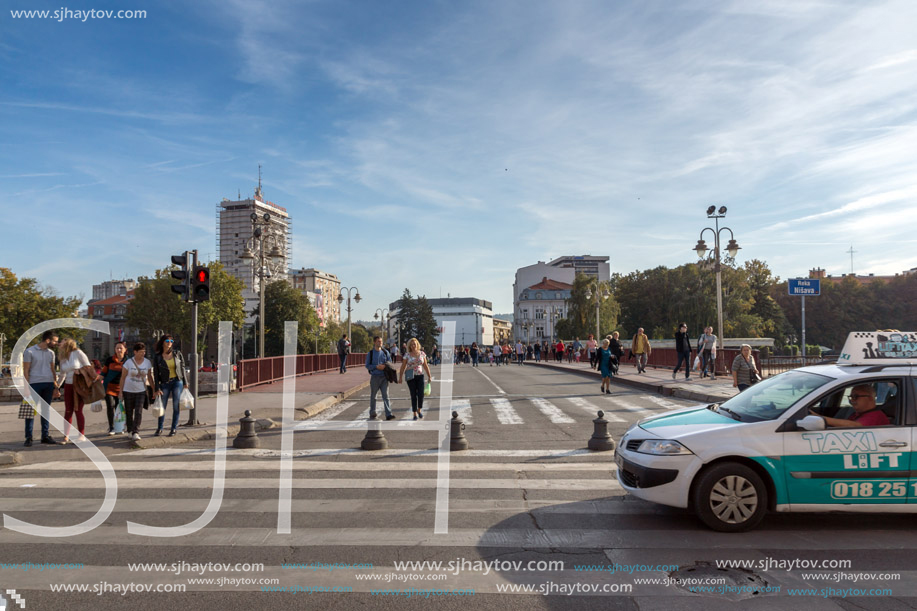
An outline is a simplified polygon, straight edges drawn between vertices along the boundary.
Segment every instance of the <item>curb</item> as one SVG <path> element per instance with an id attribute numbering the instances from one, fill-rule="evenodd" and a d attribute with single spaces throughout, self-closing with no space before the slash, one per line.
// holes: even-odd
<path id="1" fill-rule="evenodd" d="M 5 451 L 0 453 L 0 466 L 10 466 L 20 464 L 21 460 L 20 453 L 18 452 L 9 452 Z"/>
<path id="2" fill-rule="evenodd" d="M 663 385 L 629 379 L 615 376 L 612 380 L 618 384 L 632 387 L 664 395 L 706 403 L 717 403 L 722 402 L 735 395 L 726 396 L 721 394 L 713 394 L 677 387 L 671 388 Z M 550 363 L 526 363 L 559 371 L 597 378 L 601 378 L 599 372 L 591 369 L 578 370 Z"/>

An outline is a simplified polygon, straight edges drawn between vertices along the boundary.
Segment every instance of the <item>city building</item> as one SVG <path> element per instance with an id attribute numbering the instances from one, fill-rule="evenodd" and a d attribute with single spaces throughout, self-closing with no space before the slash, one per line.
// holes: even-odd
<path id="1" fill-rule="evenodd" d="M 122 280 L 113 280 L 105 281 L 92 287 L 92 298 L 86 303 L 89 305 L 96 301 L 108 299 L 115 296 L 124 296 L 128 291 L 132 291 L 137 286 L 137 282 L 132 279 L 126 279 Z"/>
<path id="2" fill-rule="evenodd" d="M 491 302 L 475 298 L 447 298 L 427 299 L 431 306 L 437 325 L 441 332 L 444 321 L 450 320 L 455 322 L 455 346 L 470 345 L 474 341 L 480 346 L 493 345 L 494 333 L 493 311 Z M 386 333 L 387 338 L 397 338 L 398 330 L 397 302 L 390 304 L 388 309 L 392 313 Z"/>
<path id="3" fill-rule="evenodd" d="M 256 317 L 251 313 L 258 308 L 260 284 L 262 277 L 266 280 L 288 279 L 288 269 L 292 256 L 292 218 L 284 208 L 264 199 L 259 182 L 253 197 L 248 199 L 230 200 L 225 198 L 217 205 L 217 249 L 219 260 L 226 272 L 244 282 L 243 297 L 245 301 L 246 322 L 252 323 Z M 260 236 L 255 235 L 255 228 L 260 229 Z M 268 214 L 268 221 L 263 217 Z"/>
<path id="4" fill-rule="evenodd" d="M 900 276 L 905 276 L 917 273 L 917 268 L 913 268 L 893 275 L 876 275 L 871 273 L 867 275 L 845 274 L 841 274 L 837 276 L 827 274 L 825 270 L 821 268 L 814 268 L 809 271 L 809 278 L 814 279 L 823 279 L 831 281 L 840 281 L 851 278 L 862 284 L 868 284 L 877 280 L 888 281 Z"/>
<path id="5" fill-rule="evenodd" d="M 494 342 L 502 344 L 512 340 L 513 324 L 508 320 L 493 318 Z"/>
<path id="6" fill-rule="evenodd" d="M 308 297 L 324 326 L 325 322 L 340 322 L 340 304 L 337 299 L 341 288 L 341 283 L 336 275 L 323 272 L 310 267 L 309 269 L 291 270 L 289 274 L 289 280 L 294 288 L 299 290 Z"/>
<path id="7" fill-rule="evenodd" d="M 577 256 L 569 255 L 559 257 L 548 263 L 548 266 L 559 268 L 572 268 L 577 275 L 581 273 L 594 278 L 598 278 L 602 282 L 607 282 L 610 278 L 609 256 L 601 256 L 583 255 Z"/>
<path id="8" fill-rule="evenodd" d="M 89 331 L 86 335 L 83 344 L 84 351 L 90 359 L 97 359 L 101 361 L 106 357 L 114 354 L 114 344 L 119 341 L 126 341 L 130 347 L 133 342 L 141 341 L 139 331 L 127 327 L 126 320 L 128 306 L 134 295 L 134 289 L 126 291 L 124 295 L 116 295 L 108 298 L 91 301 L 88 307 L 88 318 L 109 322 L 110 333 L 106 335 L 97 331 Z"/>
<path id="9" fill-rule="evenodd" d="M 514 316 L 514 339 L 526 342 L 538 342 L 549 341 L 556 337 L 555 328 L 557 320 L 567 317 L 566 300 L 570 298 L 573 285 L 544 277 L 541 281 L 522 289 L 517 296 L 518 303 Z"/>

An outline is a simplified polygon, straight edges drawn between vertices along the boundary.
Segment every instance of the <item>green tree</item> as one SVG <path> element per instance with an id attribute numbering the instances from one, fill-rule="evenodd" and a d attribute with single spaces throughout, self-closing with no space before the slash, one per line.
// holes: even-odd
<path id="1" fill-rule="evenodd" d="M 265 308 L 265 356 L 282 356 L 284 352 L 284 332 L 285 322 L 290 321 L 298 322 L 297 354 L 312 354 L 315 349 L 315 333 L 319 326 L 319 319 L 307 297 L 285 281 L 279 280 L 266 285 L 264 290 Z M 256 319 L 256 329 L 260 329 L 260 321 Z M 256 308 L 252 313 L 257 317 L 259 312 Z"/>
<path id="2" fill-rule="evenodd" d="M 44 321 L 60 318 L 76 318 L 83 297 L 60 297 L 55 295 L 52 289 L 40 285 L 36 279 L 30 278 L 18 279 L 11 269 L 0 267 L 0 330 L 6 334 L 7 340 L 4 344 L 4 352 L 8 352 L 19 338 L 30 328 Z M 85 330 L 67 329 L 65 333 L 69 337 L 73 337 L 80 343 L 85 335 Z"/>
<path id="3" fill-rule="evenodd" d="M 372 348 L 372 341 L 370 332 L 366 328 L 359 324 L 353 324 L 352 327 L 351 348 L 352 352 L 358 353 L 367 352 Z"/>
<path id="4" fill-rule="evenodd" d="M 430 350 L 438 337 L 437 327 L 432 308 L 425 296 L 412 297 L 410 290 L 406 288 L 402 296 L 397 302 L 398 314 L 397 318 L 401 325 L 402 341 L 406 342 L 409 338 L 416 338 L 426 350 Z"/>
<path id="5" fill-rule="evenodd" d="M 239 279 L 227 273 L 220 262 L 210 262 L 208 266 L 210 270 L 210 300 L 200 303 L 198 309 L 198 318 L 199 334 L 198 343 L 199 353 L 204 354 L 206 350 L 206 339 L 210 330 L 216 330 L 221 321 L 231 321 L 234 329 L 240 329 L 244 322 L 245 314 L 242 293 L 245 284 Z"/>
<path id="6" fill-rule="evenodd" d="M 600 333 L 599 337 L 603 337 L 617 328 L 620 311 L 620 307 L 612 291 L 609 283 L 600 283 L 599 290 L 597 295 L 595 280 L 591 277 L 584 274 L 576 274 L 570 298 L 566 299 L 567 311 L 567 318 L 558 320 L 556 333 L 559 338 L 568 339 L 580 338 L 584 339 L 591 333 L 595 334 L 596 314 L 596 301 L 600 301 L 599 311 Z M 601 299 L 600 294 L 607 294 L 607 298 Z"/>

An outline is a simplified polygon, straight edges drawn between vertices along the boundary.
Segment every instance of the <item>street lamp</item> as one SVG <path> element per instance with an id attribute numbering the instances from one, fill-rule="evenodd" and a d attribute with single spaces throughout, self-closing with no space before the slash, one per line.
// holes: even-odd
<path id="1" fill-rule="evenodd" d="M 344 298 L 343 293 L 346 289 L 347 293 L 347 305 L 348 337 L 351 342 L 354 342 L 351 334 L 351 313 L 352 309 L 351 304 L 351 291 L 357 291 L 354 300 L 357 304 L 361 301 L 361 297 L 359 291 L 356 287 L 346 287 L 341 289 L 337 298 L 339 304 L 343 302 Z"/>
<path id="2" fill-rule="evenodd" d="M 4 361 L 3 360 L 3 344 L 6 339 L 7 339 L 5 335 L 6 334 L 0 333 L 0 365 L 2 365 Z"/>
<path id="3" fill-rule="evenodd" d="M 385 345 L 385 333 L 386 315 L 388 315 L 390 320 L 390 314 L 388 309 L 381 308 L 377 308 L 374 315 L 374 319 L 380 320 L 380 326 L 382 335 L 383 345 Z M 380 318 L 380 312 L 381 314 L 381 321 Z"/>
<path id="4" fill-rule="evenodd" d="M 252 212 L 250 216 L 252 225 L 252 237 L 246 241 L 243 252 L 238 258 L 246 260 L 253 260 L 257 258 L 250 247 L 257 241 L 256 249 L 260 256 L 260 265 L 257 274 L 259 278 L 259 317 L 260 321 L 259 336 L 259 358 L 264 358 L 265 312 L 264 314 L 265 302 L 264 294 L 265 288 L 265 278 L 270 278 L 272 274 L 270 268 L 266 268 L 265 251 L 265 245 L 269 242 L 273 244 L 266 256 L 270 259 L 271 266 L 276 270 L 285 262 L 286 254 L 278 245 L 284 239 L 281 235 L 275 232 L 271 224 L 271 215 L 265 211 L 261 217 L 261 222 L 256 212 Z M 253 269 L 253 280 L 255 274 Z"/>
<path id="5" fill-rule="evenodd" d="M 549 312 L 549 316 L 551 323 L 551 342 L 552 346 L 554 345 L 555 333 L 555 328 L 557 319 L 562 317 L 562 308 L 552 307 L 550 314 Z"/>
<path id="6" fill-rule="evenodd" d="M 719 352 L 723 351 L 723 318 L 722 297 L 721 262 L 733 263 L 740 247 L 735 240 L 732 230 L 727 227 L 719 227 L 718 222 L 720 218 L 724 218 L 727 211 L 726 207 L 722 206 L 717 210 L 716 206 L 711 206 L 706 211 L 707 217 L 715 220 L 715 228 L 706 227 L 701 231 L 698 242 L 694 249 L 700 259 L 704 259 L 708 249 L 703 237 L 705 232 L 709 231 L 713 233 L 715 242 L 713 251 L 708 259 L 713 261 L 716 274 L 716 289 L 719 347 Z M 726 257 L 722 256 L 720 235 L 722 231 L 729 231 L 730 239 L 726 247 Z"/>
<path id="7" fill-rule="evenodd" d="M 610 296 L 610 293 L 607 286 L 601 284 L 597 276 L 595 279 L 595 290 L 596 300 L 595 304 L 596 318 L 596 325 L 595 340 L 599 342 L 600 332 L 600 303 L 605 300 Z M 586 295 L 587 300 L 592 298 L 592 292 L 587 288 Z"/>

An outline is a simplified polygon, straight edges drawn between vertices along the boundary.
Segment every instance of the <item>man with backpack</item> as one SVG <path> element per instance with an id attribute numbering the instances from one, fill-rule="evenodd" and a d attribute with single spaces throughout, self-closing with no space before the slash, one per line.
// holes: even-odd
<path id="1" fill-rule="evenodd" d="M 373 349 L 367 355 L 365 366 L 371 375 L 370 419 L 376 419 L 376 395 L 380 390 L 387 421 L 396 418 L 392 412 L 388 394 L 388 386 L 389 382 L 386 373 L 387 364 L 392 360 L 388 352 L 382 349 L 382 340 L 381 336 L 374 336 L 373 341 Z"/>

